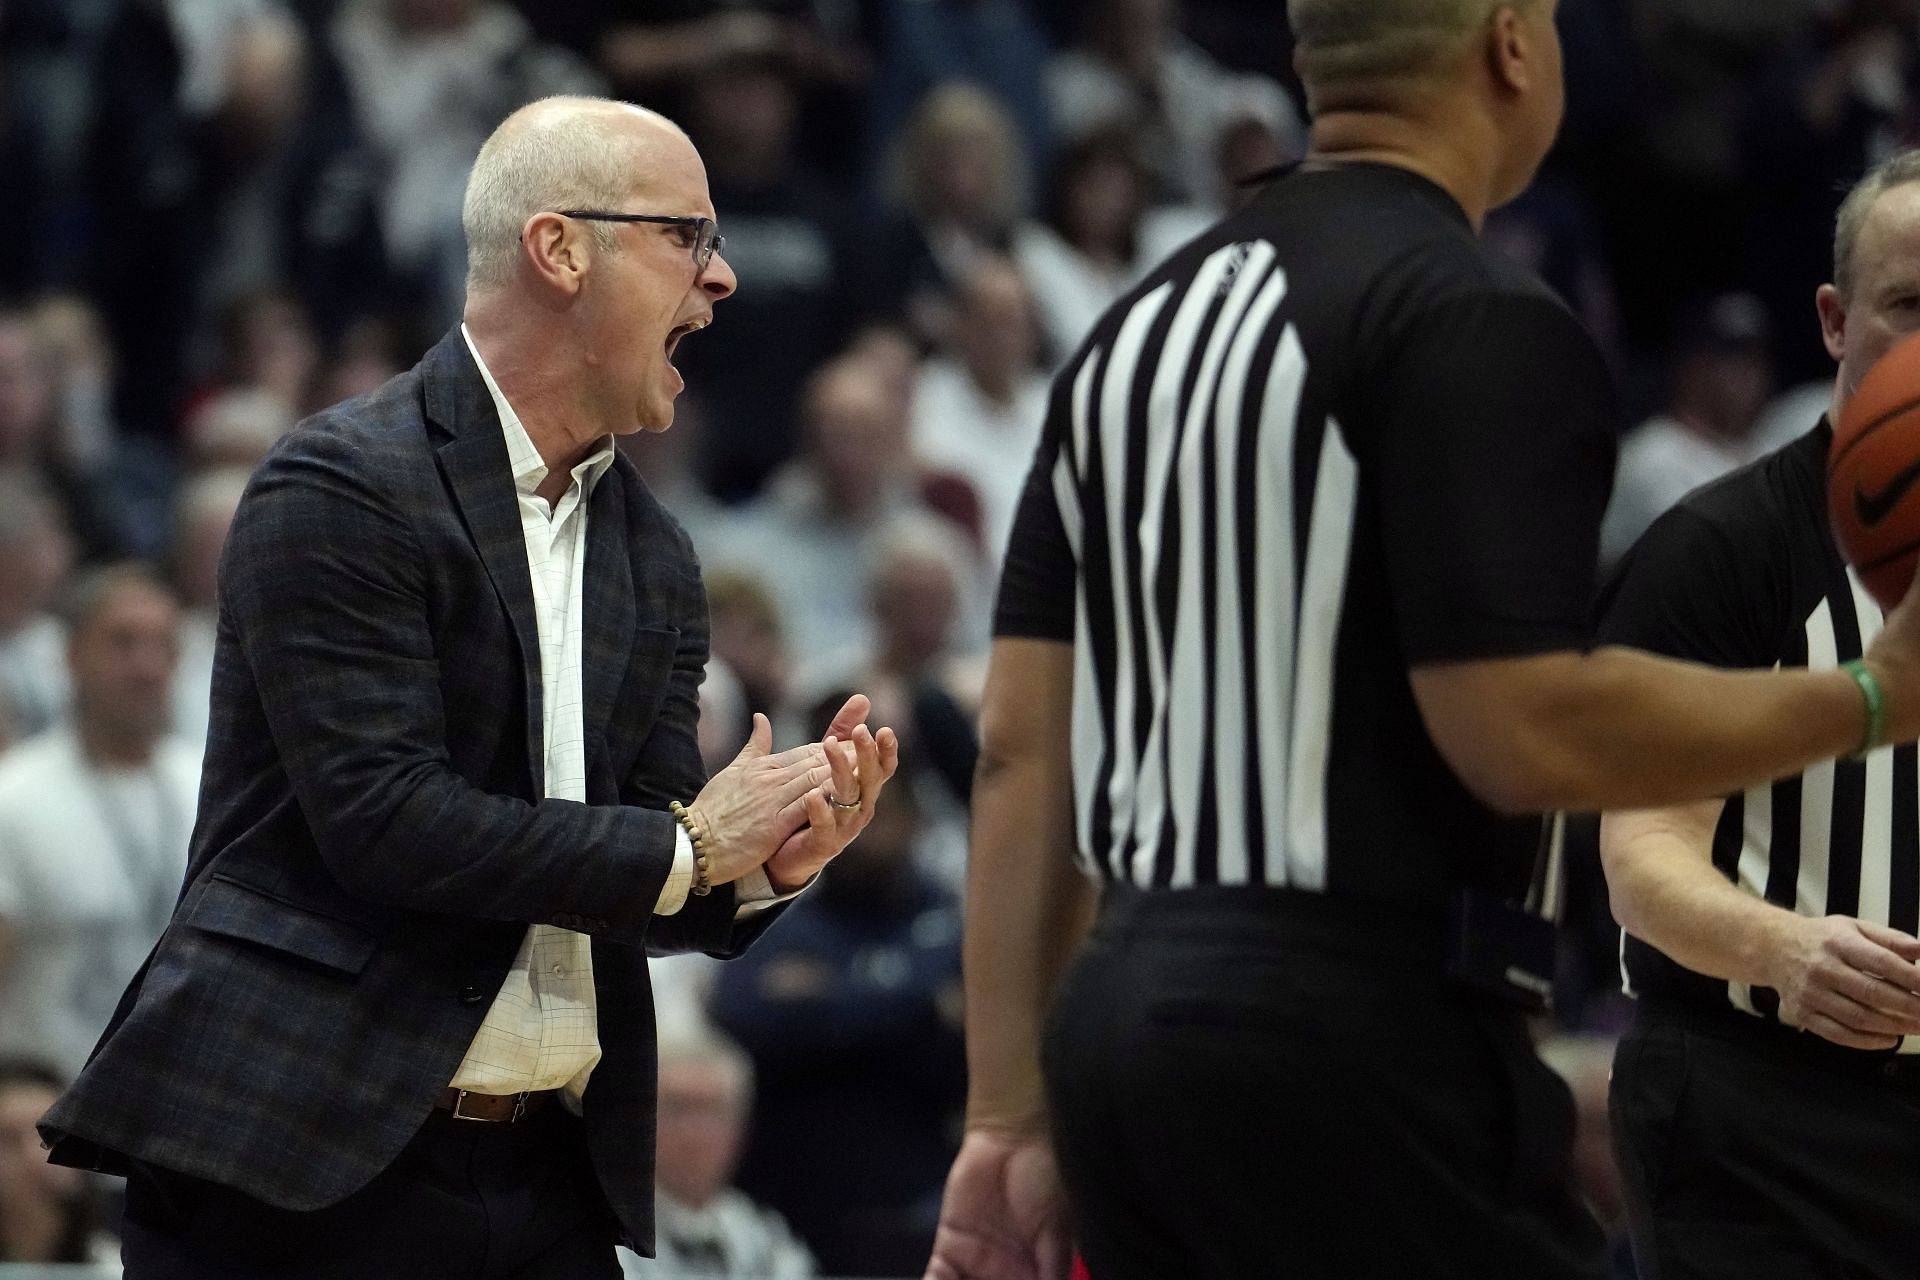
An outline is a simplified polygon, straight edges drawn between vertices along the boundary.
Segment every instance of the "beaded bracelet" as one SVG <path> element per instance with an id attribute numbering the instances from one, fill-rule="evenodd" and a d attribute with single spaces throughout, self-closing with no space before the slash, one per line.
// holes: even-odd
<path id="1" fill-rule="evenodd" d="M 694 876 L 690 892 L 697 896 L 707 896 L 711 891 L 710 866 L 704 834 L 695 822 L 686 807 L 677 801 L 669 801 L 669 809 L 673 817 L 687 832 L 694 854 Z"/>

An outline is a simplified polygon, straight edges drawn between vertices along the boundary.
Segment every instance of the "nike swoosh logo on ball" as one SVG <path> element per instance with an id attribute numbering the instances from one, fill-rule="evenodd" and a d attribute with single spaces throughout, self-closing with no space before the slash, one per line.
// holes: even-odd
<path id="1" fill-rule="evenodd" d="M 1920 478 L 1920 460 L 1916 460 L 1897 474 L 1878 492 L 1870 494 L 1861 488 L 1856 480 L 1853 498 L 1855 516 L 1862 527 L 1871 527 L 1883 520 Z"/>

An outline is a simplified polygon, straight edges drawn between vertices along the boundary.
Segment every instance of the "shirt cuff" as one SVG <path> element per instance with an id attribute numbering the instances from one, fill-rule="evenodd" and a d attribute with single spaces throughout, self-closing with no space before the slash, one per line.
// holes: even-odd
<path id="1" fill-rule="evenodd" d="M 689 896 L 694 876 L 694 857 L 691 841 L 683 825 L 676 823 L 674 860 L 655 905 L 654 914 L 664 916 L 676 915 L 684 906 Z M 736 920 L 791 900 L 803 892 L 818 879 L 818 874 L 797 889 L 785 894 L 776 893 L 763 867 L 756 867 L 735 882 Z"/>
<path id="2" fill-rule="evenodd" d="M 673 864 L 666 878 L 654 908 L 654 915 L 671 916 L 682 910 L 689 895 L 694 873 L 694 857 L 691 841 L 683 825 L 676 821 L 674 825 L 675 849 Z"/>
<path id="3" fill-rule="evenodd" d="M 803 892 L 817 879 L 817 875 L 797 889 L 784 894 L 776 893 L 763 867 L 755 867 L 736 883 L 736 920 L 791 900 Z"/>

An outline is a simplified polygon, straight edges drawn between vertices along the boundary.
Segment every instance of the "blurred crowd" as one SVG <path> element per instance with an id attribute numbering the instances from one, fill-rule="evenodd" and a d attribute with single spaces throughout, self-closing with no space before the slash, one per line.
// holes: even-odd
<path id="1" fill-rule="evenodd" d="M 1111 299 L 1305 147 L 1305 115 L 1274 0 L 6 0 L 0 12 L 0 965 L 0 1119 L 23 1113 L 75 1070 L 166 916 L 185 856 L 211 680 L 218 551 L 253 464 L 306 412 L 372 388 L 406 367 L 459 315 L 464 267 L 460 198 L 477 145 L 514 106 L 556 92 L 610 93 L 664 109 L 701 147 L 739 292 L 678 355 L 688 383 L 673 430 L 621 444 L 695 538 L 710 589 L 714 654 L 701 733 L 710 764 L 732 757 L 758 710 L 790 741 L 816 731 L 845 688 L 867 689 L 904 740 L 902 797 L 770 936 L 737 964 L 661 966 L 663 1249 L 670 1275 L 918 1274 L 965 1089 L 959 1018 L 959 925 L 977 700 L 997 566 L 1048 399 L 1048 378 Z M 1841 190 L 1875 160 L 1920 136 L 1920 0 L 1561 0 L 1570 107 L 1559 145 L 1533 191 L 1489 221 L 1488 238 L 1547 278 L 1601 340 L 1616 368 L 1629 425 L 1602 558 L 1613 559 L 1681 492 L 1813 426 L 1831 382 L 1812 307 Z M 0 1132 L 0 1258 L 86 1257 L 104 1219 L 66 1215 L 85 1187 L 18 1156 L 30 1126 Z M 1604 899 L 1577 895 L 1568 1020 L 1606 1026 L 1612 980 Z"/>

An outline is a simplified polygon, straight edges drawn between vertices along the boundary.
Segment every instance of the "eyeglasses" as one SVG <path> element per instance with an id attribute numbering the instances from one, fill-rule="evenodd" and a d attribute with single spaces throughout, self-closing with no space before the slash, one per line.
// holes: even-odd
<path id="1" fill-rule="evenodd" d="M 725 238 L 718 231 L 714 220 L 702 216 L 680 215 L 654 215 L 584 210 L 561 210 L 561 216 L 590 221 L 657 224 L 683 227 L 691 230 L 691 253 L 699 273 L 704 273 L 714 255 L 724 251 Z"/>

